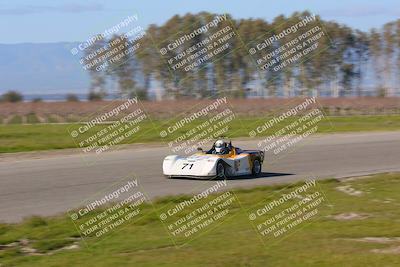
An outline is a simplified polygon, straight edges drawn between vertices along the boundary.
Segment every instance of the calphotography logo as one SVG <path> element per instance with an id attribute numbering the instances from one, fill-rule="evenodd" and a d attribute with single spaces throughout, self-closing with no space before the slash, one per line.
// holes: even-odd
<path id="1" fill-rule="evenodd" d="M 68 130 L 75 143 L 81 150 L 83 156 L 91 154 L 98 156 L 105 152 L 114 150 L 125 144 L 130 140 L 137 138 L 146 131 L 143 126 L 149 119 L 140 104 L 137 97 L 122 101 L 115 101 L 93 115 L 93 117 L 81 122 L 81 123 L 73 126 Z M 95 162 L 91 157 L 87 163 L 91 164 Z"/>
<path id="2" fill-rule="evenodd" d="M 235 50 L 234 44 L 239 42 L 238 37 L 230 18 L 226 13 L 222 15 L 216 15 L 212 18 L 204 17 L 194 22 L 191 26 L 172 35 L 158 44 L 160 54 L 167 64 L 167 66 L 171 73 L 172 77 L 178 78 L 182 84 L 186 80 L 190 80 L 191 73 L 196 72 L 201 69 L 207 70 L 208 64 L 227 56 Z"/>
<path id="3" fill-rule="evenodd" d="M 227 186 L 227 180 L 222 181 L 217 181 L 211 186 L 202 190 L 186 200 L 184 200 L 175 204 L 169 204 L 158 210 L 160 220 L 163 223 L 175 246 L 180 247 L 195 239 L 213 229 L 222 223 L 230 217 L 233 216 L 232 211 L 239 204 L 235 194 L 229 191 L 225 191 Z"/>
<path id="4" fill-rule="evenodd" d="M 248 219 L 253 224 L 255 229 L 263 238 L 265 244 L 269 246 L 288 235 L 293 233 L 305 225 L 310 223 L 317 218 L 329 208 L 326 197 L 320 186 L 318 186 L 315 179 L 311 179 L 301 184 L 291 186 L 279 191 L 267 200 L 261 202 L 249 209 Z"/>
<path id="5" fill-rule="evenodd" d="M 138 14 L 129 15 L 118 23 L 106 29 L 102 32 L 89 37 L 85 42 L 80 43 L 75 47 L 73 47 L 70 51 L 73 56 L 80 56 L 79 62 L 85 71 L 98 72 L 111 72 L 116 71 L 117 68 L 123 64 L 127 64 L 138 52 L 141 46 L 140 42 L 145 37 L 146 33 L 144 28 L 140 24 Z"/>
<path id="6" fill-rule="evenodd" d="M 330 126 L 330 122 L 326 117 L 317 101 L 316 97 L 305 98 L 301 103 L 295 103 L 283 108 L 283 111 L 271 117 L 268 117 L 248 133 L 249 137 L 262 137 L 257 142 L 257 148 L 274 157 L 269 162 L 275 162 L 288 154 L 301 145 L 313 135 L 318 132 L 319 125 L 326 121 Z"/>
<path id="7" fill-rule="evenodd" d="M 322 52 L 329 47 L 330 40 L 321 24 L 315 14 L 311 14 L 303 17 L 296 18 L 296 22 L 291 23 L 291 22 L 280 25 L 274 30 L 269 33 L 258 38 L 250 43 L 248 52 L 254 59 L 259 70 L 262 71 L 274 72 L 283 71 L 286 69 L 292 69 L 294 64 L 299 64 L 310 57 Z"/>
<path id="8" fill-rule="evenodd" d="M 72 54 L 75 55 L 80 51 L 85 51 L 83 50 L 87 49 L 98 41 L 102 40 L 120 32 L 123 28 L 127 27 L 132 23 L 137 21 L 138 20 L 138 16 L 139 15 L 135 14 L 127 17 L 121 21 L 117 24 L 107 29 L 105 29 L 102 33 L 98 34 L 95 35 L 89 38 L 84 42 L 79 44 L 78 46 L 73 48 L 71 51 Z"/>
<path id="9" fill-rule="evenodd" d="M 233 122 L 237 121 L 237 117 L 228 101 L 227 97 L 221 97 L 216 99 L 210 100 L 204 105 L 199 105 L 187 112 L 173 119 L 162 125 L 159 135 L 161 137 L 165 140 L 172 153 L 178 154 L 179 153 L 187 155 L 195 153 L 199 147 L 202 147 L 211 143 L 220 137 L 229 135 L 230 130 L 238 130 L 236 129 L 230 129 Z"/>
<path id="10" fill-rule="evenodd" d="M 129 177 L 127 178 L 131 180 L 123 180 L 90 198 L 86 202 L 82 207 L 69 212 L 70 217 L 76 227 L 79 231 L 82 238 L 90 245 L 94 242 L 99 242 L 105 237 L 117 231 L 128 224 L 139 220 L 146 215 L 145 206 L 148 199 L 140 185 L 138 179 Z"/>

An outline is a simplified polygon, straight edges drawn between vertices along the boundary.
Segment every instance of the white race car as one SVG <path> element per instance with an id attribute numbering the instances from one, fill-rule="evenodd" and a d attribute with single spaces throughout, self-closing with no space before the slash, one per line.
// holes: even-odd
<path id="1" fill-rule="evenodd" d="M 233 176 L 250 175 L 258 176 L 261 174 L 263 159 L 264 161 L 264 152 L 257 150 L 243 150 L 237 147 L 233 147 L 231 142 L 228 143 L 223 140 L 217 140 L 209 151 L 204 151 L 199 147 L 199 152 L 187 157 L 176 155 L 170 155 L 166 157 L 163 162 L 163 174 L 169 178 L 179 177 L 208 178 L 224 178 Z"/>

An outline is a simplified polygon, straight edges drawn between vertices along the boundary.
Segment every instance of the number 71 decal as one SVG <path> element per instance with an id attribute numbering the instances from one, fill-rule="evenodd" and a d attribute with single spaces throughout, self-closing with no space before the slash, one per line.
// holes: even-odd
<path id="1" fill-rule="evenodd" d="M 182 169 L 187 168 L 185 167 L 190 166 L 189 169 L 193 169 L 192 168 L 194 164 L 192 162 L 191 164 L 187 163 L 183 163 L 183 165 Z"/>

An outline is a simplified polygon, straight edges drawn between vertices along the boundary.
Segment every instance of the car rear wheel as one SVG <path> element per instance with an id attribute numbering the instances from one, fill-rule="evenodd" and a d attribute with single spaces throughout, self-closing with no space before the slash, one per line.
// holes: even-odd
<path id="1" fill-rule="evenodd" d="M 261 169 L 262 169 L 260 161 L 257 159 L 256 158 L 253 162 L 252 174 L 256 176 L 259 176 L 261 173 Z"/>
<path id="2" fill-rule="evenodd" d="M 222 162 L 218 162 L 217 164 L 216 171 L 216 177 L 220 179 L 225 178 L 225 167 L 223 163 Z"/>

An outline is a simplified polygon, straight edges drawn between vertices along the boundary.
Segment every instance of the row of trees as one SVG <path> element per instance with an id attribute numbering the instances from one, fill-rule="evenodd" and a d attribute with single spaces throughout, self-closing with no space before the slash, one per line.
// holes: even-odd
<path id="1" fill-rule="evenodd" d="M 394 96 L 399 94 L 398 82 L 400 69 L 400 20 L 386 24 L 380 29 L 373 29 L 369 32 L 364 32 L 330 21 L 324 21 L 319 18 L 296 32 L 274 42 L 263 53 L 269 53 L 318 25 L 327 35 L 320 39 L 318 47 L 306 60 L 302 60 L 276 71 L 261 71 L 256 65 L 254 57 L 250 56 L 248 49 L 267 36 L 278 34 L 302 19 L 311 16 L 310 12 L 294 13 L 289 18 L 282 15 L 277 17 L 271 22 L 259 19 L 246 19 L 236 20 L 227 15 L 227 19 L 219 23 L 218 30 L 228 26 L 232 27 L 236 33 L 235 37 L 228 40 L 229 52 L 205 62 L 189 71 L 181 69 L 173 70 L 167 60 L 177 56 L 181 53 L 210 37 L 211 31 L 201 33 L 173 50 L 160 55 L 160 48 L 165 47 L 178 36 L 192 32 L 216 18 L 214 14 L 204 12 L 197 14 L 187 14 L 183 16 L 174 16 L 163 25 L 150 25 L 137 41 L 131 43 L 128 36 L 116 35 L 109 39 L 99 39 L 84 52 L 83 61 L 92 78 L 90 92 L 105 95 L 111 82 L 122 95 L 135 94 L 145 99 L 153 87 L 162 88 L 162 97 L 175 99 L 183 97 L 206 97 L 226 94 L 235 97 L 257 96 L 261 97 L 274 96 L 323 95 L 330 96 L 360 96 L 367 95 Z M 118 50 L 118 56 L 112 52 Z"/>
<path id="2" fill-rule="evenodd" d="M 20 102 L 24 100 L 24 96 L 19 92 L 17 91 L 11 90 L 0 95 L 0 103 L 3 102 L 9 102 L 13 103 Z M 99 93 L 94 92 L 90 92 L 87 96 L 87 100 L 90 101 L 98 101 L 103 100 L 103 95 Z M 65 96 L 65 100 L 69 102 L 76 102 L 80 101 L 79 97 L 74 94 L 70 93 Z M 43 98 L 37 97 L 36 97 L 32 99 L 32 102 L 41 102 Z"/>
<path id="3" fill-rule="evenodd" d="M 1 95 L 0 98 L 0 102 L 13 102 L 13 103 L 22 101 L 23 99 L 23 95 L 16 91 L 11 91 L 13 90 L 6 92 Z"/>

